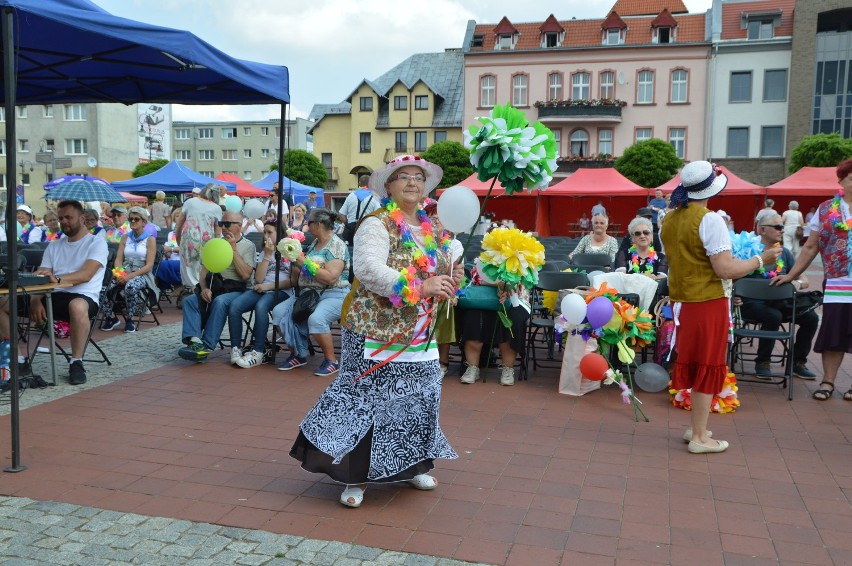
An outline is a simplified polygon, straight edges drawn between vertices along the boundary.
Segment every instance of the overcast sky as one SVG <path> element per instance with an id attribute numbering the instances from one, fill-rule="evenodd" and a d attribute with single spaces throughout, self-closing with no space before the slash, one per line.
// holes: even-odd
<path id="1" fill-rule="evenodd" d="M 314 103 L 339 103 L 365 78 L 374 79 L 414 53 L 441 51 L 446 48 L 461 47 L 468 19 L 483 23 L 497 23 L 504 15 L 514 22 L 544 21 L 552 12 L 559 20 L 604 18 L 616 0 L 423 0 L 416 2 L 408 0 L 172 0 L 165 2 L 146 0 L 92 0 L 98 5 L 116 15 L 152 24 L 188 30 L 231 56 L 254 61 L 287 66 L 290 72 L 291 115 L 306 117 Z M 229 120 L 278 118 L 281 111 L 277 106 L 175 106 L 171 117 L 175 120 Z M 683 0 L 690 12 L 705 12 L 710 6 L 711 0 Z"/>

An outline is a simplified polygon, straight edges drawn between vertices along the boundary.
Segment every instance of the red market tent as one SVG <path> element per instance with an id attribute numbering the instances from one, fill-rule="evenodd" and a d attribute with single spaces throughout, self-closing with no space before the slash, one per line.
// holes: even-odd
<path id="1" fill-rule="evenodd" d="M 787 177 L 767 187 L 767 196 L 779 196 L 802 197 L 817 196 L 824 197 L 833 196 L 840 188 L 838 181 L 835 167 L 804 167 Z"/>
<path id="2" fill-rule="evenodd" d="M 147 197 L 136 195 L 126 192 L 118 192 L 123 197 L 129 202 L 147 203 L 148 201 Z"/>
<path id="3" fill-rule="evenodd" d="M 236 195 L 242 197 L 261 197 L 268 198 L 270 193 L 270 192 L 252 185 L 238 176 L 231 173 L 220 173 L 215 179 L 236 184 Z"/>
<path id="4" fill-rule="evenodd" d="M 495 214 L 495 220 L 509 219 L 515 222 L 516 226 L 522 230 L 533 232 L 536 228 L 536 199 L 528 192 L 518 194 L 506 195 L 504 187 L 498 182 L 494 186 L 485 208 L 486 212 Z M 491 185 L 492 181 L 480 181 L 475 173 L 457 184 L 469 188 L 478 196 L 481 204 Z"/>
<path id="5" fill-rule="evenodd" d="M 568 196 L 647 196 L 649 190 L 634 183 L 611 167 L 609 168 L 593 169 L 581 168 L 566 178 L 548 188 L 546 192 L 549 196 L 555 195 Z"/>

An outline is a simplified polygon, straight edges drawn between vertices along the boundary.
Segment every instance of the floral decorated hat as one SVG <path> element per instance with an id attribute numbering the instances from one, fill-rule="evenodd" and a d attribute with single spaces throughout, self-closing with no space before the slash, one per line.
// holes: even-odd
<path id="1" fill-rule="evenodd" d="M 383 199 L 388 196 L 387 190 L 385 185 L 398 169 L 408 166 L 413 166 L 418 167 L 424 171 L 426 178 L 421 198 L 426 197 L 439 183 L 443 175 L 443 170 L 437 165 L 427 161 L 421 157 L 412 155 L 402 155 L 395 158 L 383 167 L 375 171 L 371 174 L 368 186 L 373 193 L 378 197 Z"/>
<path id="2" fill-rule="evenodd" d="M 688 193 L 689 200 L 701 200 L 708 199 L 720 193 L 726 186 L 728 181 L 727 176 L 721 173 L 721 169 L 714 164 L 707 161 L 693 161 L 684 166 L 680 174 L 681 180 L 680 186 L 684 188 Z"/>

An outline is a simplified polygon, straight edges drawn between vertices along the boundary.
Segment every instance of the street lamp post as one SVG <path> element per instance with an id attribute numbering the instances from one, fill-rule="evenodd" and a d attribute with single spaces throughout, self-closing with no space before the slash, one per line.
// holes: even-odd
<path id="1" fill-rule="evenodd" d="M 26 169 L 28 166 L 31 174 L 34 170 L 34 162 L 27 160 L 22 160 L 17 164 L 21 169 L 21 177 L 20 184 L 21 190 L 19 194 L 22 199 L 24 196 L 24 188 L 26 184 L 25 179 L 29 180 L 29 175 L 26 174 Z M 16 189 L 17 192 L 17 186 Z"/>

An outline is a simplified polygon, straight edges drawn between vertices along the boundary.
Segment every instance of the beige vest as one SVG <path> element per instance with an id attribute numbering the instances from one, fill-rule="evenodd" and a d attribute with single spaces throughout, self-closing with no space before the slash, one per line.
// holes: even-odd
<path id="1" fill-rule="evenodd" d="M 665 215 L 661 231 L 661 236 L 664 246 L 669 267 L 668 279 L 670 299 L 677 302 L 703 302 L 726 296 L 722 281 L 715 273 L 699 235 L 699 226 L 704 216 L 711 211 L 706 208 L 691 203 L 684 209 L 678 209 Z"/>
<path id="2" fill-rule="evenodd" d="M 369 291 L 355 279 L 342 307 L 341 325 L 356 333 L 387 342 L 391 341 L 408 343 L 416 325 L 418 314 L 417 306 L 394 307 L 388 298 Z M 389 233 L 390 245 L 387 265 L 397 271 L 414 264 L 413 250 L 403 246 L 398 228 L 385 209 L 379 209 L 370 215 L 380 219 Z M 439 246 L 437 252 L 437 274 L 450 274 L 450 261 L 449 252 L 444 252 Z M 434 236 L 437 243 L 441 234 L 436 231 Z M 421 272 L 417 274 L 421 281 L 425 274 Z"/>

